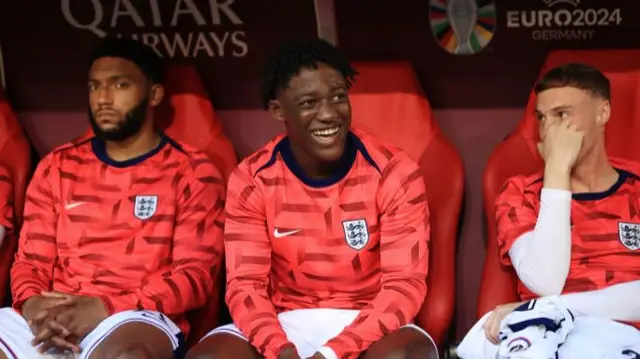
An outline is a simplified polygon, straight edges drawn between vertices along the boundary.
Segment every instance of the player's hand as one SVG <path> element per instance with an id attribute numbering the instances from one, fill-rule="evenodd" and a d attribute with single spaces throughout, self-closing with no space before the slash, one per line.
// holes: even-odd
<path id="1" fill-rule="evenodd" d="M 286 348 L 278 357 L 278 359 L 302 359 L 297 352 L 298 351 L 294 348 Z"/>
<path id="2" fill-rule="evenodd" d="M 43 353 L 54 347 L 63 350 L 79 351 L 79 347 L 71 340 L 66 339 L 69 335 L 69 331 L 55 320 L 56 316 L 63 310 L 62 306 L 70 301 L 63 298 L 47 298 L 40 296 L 34 296 L 27 300 L 23 305 L 21 309 L 24 317 L 27 321 L 34 334 L 34 339 L 31 343 L 35 346 L 40 346 L 38 350 Z"/>
<path id="3" fill-rule="evenodd" d="M 46 298 L 42 296 L 32 296 L 24 302 L 21 308 L 20 308 L 23 316 L 27 322 L 31 321 L 34 317 L 40 314 L 45 311 L 54 307 L 58 304 L 63 304 L 68 301 L 64 299 L 58 298 Z"/>
<path id="4" fill-rule="evenodd" d="M 69 350 L 73 352 L 79 353 L 81 348 L 76 344 L 77 340 L 72 339 L 70 331 L 60 324 L 56 319 L 57 314 L 61 311 L 62 307 L 58 310 L 50 309 L 42 312 L 33 318 L 29 323 L 34 333 L 34 338 L 32 341 L 32 345 L 38 347 L 39 353 L 44 353 L 55 347 L 63 352 Z"/>
<path id="5" fill-rule="evenodd" d="M 518 302 L 502 305 L 498 305 L 494 310 L 487 320 L 483 326 L 487 339 L 494 344 L 498 344 L 500 342 L 499 335 L 500 326 L 505 317 L 518 307 L 525 302 Z"/>
<path id="6" fill-rule="evenodd" d="M 54 292 L 46 292 L 41 295 L 47 298 L 66 298 L 63 305 L 66 309 L 57 315 L 56 321 L 64 327 L 75 337 L 82 338 L 99 325 L 102 321 L 108 317 L 108 312 L 104 304 L 100 298 L 84 296 L 80 296 Z"/>
<path id="7" fill-rule="evenodd" d="M 556 166 L 562 170 L 571 170 L 577 159 L 581 149 L 584 137 L 584 133 L 578 131 L 574 125 L 567 121 L 557 121 L 544 128 L 541 136 L 543 141 L 538 144 L 538 149 L 546 165 Z"/>
<path id="8" fill-rule="evenodd" d="M 314 355 L 306 359 L 326 359 L 326 357 L 322 354 L 318 352 L 317 351 Z"/>

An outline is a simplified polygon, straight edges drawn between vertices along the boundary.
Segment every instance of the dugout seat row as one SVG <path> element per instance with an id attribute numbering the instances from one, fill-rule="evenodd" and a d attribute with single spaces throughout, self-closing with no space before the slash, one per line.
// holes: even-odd
<path id="1" fill-rule="evenodd" d="M 361 73 L 351 92 L 353 112 L 353 126 L 360 128 L 383 140 L 404 150 L 419 164 L 425 181 L 432 220 L 428 294 L 415 323 L 428 331 L 441 349 L 453 317 L 455 278 L 455 246 L 464 185 L 464 173 L 460 157 L 443 135 L 434 120 L 429 103 L 423 93 L 411 65 L 405 62 L 356 63 L 355 67 Z M 194 68 L 186 65 L 177 65 L 170 68 L 167 75 L 168 99 L 159 113 L 165 115 L 158 118 L 159 124 L 171 136 L 206 151 L 227 176 L 237 163 L 237 158 L 217 119 L 202 82 Z M 485 203 L 493 203 L 497 190 L 507 176 L 533 171 L 542 165 L 535 151 L 535 127 L 526 116 L 519 128 L 496 151 L 487 167 L 484 185 Z M 497 294 L 481 303 L 498 303 L 506 301 L 515 293 L 512 275 L 498 263 L 494 231 L 489 241 L 483 286 Z M 9 157 L 4 149 L 5 138 L 19 138 L 28 147 L 28 143 L 14 116 L 4 101 L 0 101 L 0 161 L 5 157 L 27 165 L 6 165 L 29 169 L 28 160 L 17 160 L 22 156 L 15 153 L 29 153 L 26 149 L 18 150 L 14 146 Z M 188 341 L 193 344 L 207 331 L 218 324 L 218 311 L 224 285 L 222 281 L 206 307 L 189 315 L 193 330 Z M 14 239 L 11 247 L 1 253 L 0 278 L 1 289 L 6 288 L 6 280 L 15 245 Z M 16 213 L 21 213 L 27 176 L 16 170 Z M 614 90 L 615 101 L 626 101 L 623 97 L 638 98 L 637 82 L 626 91 Z M 17 128 L 13 133 L 1 130 L 8 123 Z M 628 113 L 621 109 L 613 111 L 616 119 L 623 115 L 618 112 Z M 579 54 L 577 58 L 586 62 L 589 54 Z M 545 69 L 551 66 L 555 54 L 550 57 Z M 496 258 L 491 261 L 491 251 L 495 251 Z M 619 126 L 631 133 L 629 127 Z M 628 151 L 623 145 L 617 145 L 621 149 Z M 610 53 L 603 58 L 612 59 Z"/>
<path id="2" fill-rule="evenodd" d="M 452 319 L 454 307 L 454 278 L 456 234 L 461 205 L 464 180 L 462 162 L 454 148 L 447 142 L 433 119 L 430 106 L 422 91 L 414 72 L 409 63 L 400 62 L 396 63 L 360 63 L 355 65 L 361 74 L 352 92 L 353 124 L 384 140 L 405 150 L 419 164 L 425 178 L 432 221 L 430 272 L 428 280 L 429 293 L 415 322 L 430 333 L 438 344 L 442 344 Z M 238 162 L 230 142 L 225 136 L 209 100 L 202 81 L 193 66 L 177 65 L 169 68 L 166 84 L 168 101 L 158 111 L 158 124 L 171 136 L 206 151 L 224 172 L 226 178 Z M 204 334 L 218 324 L 218 314 L 224 286 L 221 279 L 209 304 L 204 308 L 188 315 L 193 328 L 188 342 L 192 345 Z M 23 193 L 27 181 L 26 176 L 15 177 L 20 184 L 16 193 Z M 15 238 L 3 253 L 7 258 L 11 258 L 15 249 Z M 18 125 L 14 115 L 8 110 L 3 122 Z M 2 260 L 3 279 L 8 278 L 9 260 Z M 18 198 L 16 210 L 20 211 L 25 198 Z M 92 136 L 90 130 L 83 136 Z M 0 137 L 9 132 L 1 131 Z M 5 154 L 5 158 L 17 158 Z"/>

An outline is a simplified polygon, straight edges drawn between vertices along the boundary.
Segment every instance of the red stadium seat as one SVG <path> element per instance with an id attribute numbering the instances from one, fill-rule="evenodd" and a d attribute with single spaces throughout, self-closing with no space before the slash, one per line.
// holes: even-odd
<path id="1" fill-rule="evenodd" d="M 201 78 L 194 67 L 187 65 L 174 65 L 167 70 L 166 88 L 169 101 L 164 101 L 158 110 L 158 126 L 163 128 L 168 136 L 205 151 L 223 174 L 226 181 L 237 164 L 237 158 L 234 148 L 223 132 L 222 126 L 215 113 Z M 189 320 L 192 326 L 188 341 L 190 346 L 195 344 L 208 332 L 218 326 L 221 299 L 224 288 L 223 272 L 225 267 L 223 261 L 220 277 L 217 281 L 218 285 L 212 293 L 208 305 L 203 308 L 190 313 Z"/>
<path id="2" fill-rule="evenodd" d="M 455 251 L 458 223 L 463 195 L 464 173 L 460 156 L 444 137 L 433 118 L 430 105 L 423 93 L 413 69 L 409 63 L 400 62 L 390 63 L 356 63 L 355 67 L 360 72 L 350 96 L 353 109 L 353 126 L 361 129 L 387 143 L 402 149 L 420 165 L 426 186 L 431 218 L 431 239 L 427 297 L 416 320 L 417 324 L 431 334 L 440 349 L 452 320 L 454 309 L 455 267 Z"/>
<path id="3" fill-rule="evenodd" d="M 156 111 L 157 125 L 170 137 L 204 151 L 215 163 L 224 176 L 226 181 L 237 164 L 237 157 L 231 144 L 224 134 L 221 125 L 209 100 L 207 92 L 197 70 L 191 65 L 172 65 L 167 70 L 165 85 L 166 89 L 165 99 Z M 188 341 L 190 345 L 197 343 L 203 336 L 218 325 L 221 298 L 224 288 L 222 276 L 216 281 L 219 285 L 215 289 L 207 306 L 201 309 L 189 313 L 189 320 L 192 326 Z M 222 271 L 225 271 L 223 262 Z M 92 135 L 90 131 L 86 135 Z"/>
<path id="4" fill-rule="evenodd" d="M 8 168 L 13 178 L 14 225 L 16 230 L 13 235 L 7 236 L 0 247 L 0 304 L 8 303 L 8 294 L 9 273 L 17 246 L 17 234 L 22 223 L 22 218 L 25 195 L 31 169 L 31 150 L 29 142 L 25 135 L 24 131 L 6 100 L 3 88 L 0 85 L 0 163 Z"/>
<path id="5" fill-rule="evenodd" d="M 494 202 L 502 186 L 508 178 L 521 174 L 530 174 L 543 168 L 543 163 L 536 149 L 536 144 L 539 139 L 536 119 L 534 115 L 536 99 L 532 92 L 524 117 L 516 128 L 493 152 L 484 171 L 483 190 L 485 213 L 487 217 L 487 249 L 477 313 L 480 317 L 500 304 L 512 302 L 519 300 L 516 292 L 517 280 L 515 273 L 511 267 L 506 267 L 500 264 L 497 245 Z M 612 88 L 612 115 L 605 132 L 607 152 L 610 156 L 640 161 L 640 142 L 634 137 L 640 130 L 640 50 L 582 50 L 580 51 L 555 51 L 550 54 L 541 72 L 541 76 L 550 69 L 561 64 L 571 62 L 580 62 L 589 64 L 601 70 L 610 79 Z"/>
<path id="6" fill-rule="evenodd" d="M 218 119 L 209 99 L 207 91 L 196 69 L 189 65 L 173 65 L 168 69 L 166 83 L 168 101 L 163 101 L 157 112 L 157 119 L 159 127 L 164 129 L 168 136 L 186 143 L 205 152 L 222 172 L 226 180 L 235 168 L 238 160 L 234 148 L 223 132 L 221 123 Z"/>

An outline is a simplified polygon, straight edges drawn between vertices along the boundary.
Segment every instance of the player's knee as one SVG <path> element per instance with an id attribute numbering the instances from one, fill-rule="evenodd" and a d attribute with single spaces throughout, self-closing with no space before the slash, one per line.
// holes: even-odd
<path id="1" fill-rule="evenodd" d="M 389 352 L 383 354 L 381 353 L 372 353 L 372 355 L 366 357 L 366 359 L 437 359 L 437 356 L 432 355 L 431 351 L 429 347 L 425 345 L 415 347 L 411 348 L 399 348 Z"/>
<path id="2" fill-rule="evenodd" d="M 120 347 L 112 347 L 112 350 L 110 350 L 103 356 L 99 359 L 155 359 L 153 355 L 149 349 L 145 346 L 140 344 L 131 344 L 126 346 Z"/>
<path id="3" fill-rule="evenodd" d="M 404 356 L 399 358 L 412 359 L 416 359 L 420 358 L 425 359 L 438 359 L 438 352 L 435 346 L 432 341 L 426 338 L 420 338 L 419 340 L 411 341 L 404 350 Z"/>
<path id="4" fill-rule="evenodd" d="M 364 359 L 437 359 L 438 357 L 437 350 L 431 341 L 424 339 L 418 339 L 416 340 L 412 340 L 405 344 L 394 348 L 388 348 L 382 352 L 374 351 L 368 351 L 364 357 Z"/>
<path id="5" fill-rule="evenodd" d="M 208 348 L 201 346 L 197 345 L 187 353 L 185 359 L 231 359 L 235 357 L 229 355 L 224 351 L 219 351 L 213 348 Z"/>
<path id="6" fill-rule="evenodd" d="M 152 325 L 141 322 L 129 322 L 119 326 L 108 335 L 89 356 L 89 359 L 169 359 L 173 357 L 173 347 L 169 338 L 162 330 Z"/>
<path id="7" fill-rule="evenodd" d="M 186 359 L 227 359 L 225 358 L 221 358 L 215 353 L 210 353 L 196 352 L 192 350 L 192 351 L 189 352 L 185 358 Z"/>
<path id="8" fill-rule="evenodd" d="M 224 334 L 218 334 L 207 337 L 191 349 L 187 354 L 185 359 L 257 359 L 262 357 L 258 353 L 247 341 L 232 335 Z"/>

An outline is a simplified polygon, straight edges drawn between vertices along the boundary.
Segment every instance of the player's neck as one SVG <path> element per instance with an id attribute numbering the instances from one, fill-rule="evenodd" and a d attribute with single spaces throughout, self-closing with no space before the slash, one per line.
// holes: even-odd
<path id="1" fill-rule="evenodd" d="M 312 166 L 312 170 L 307 174 L 309 177 L 318 179 L 325 178 L 332 176 L 337 170 L 340 166 L 343 160 L 339 160 L 333 163 L 318 163 Z"/>
<path id="2" fill-rule="evenodd" d="M 310 178 L 317 179 L 321 179 L 326 178 L 332 176 L 343 161 L 339 160 L 334 163 L 317 163 L 312 159 L 302 160 L 302 163 L 296 156 L 296 161 L 298 161 L 306 176 Z"/>
<path id="3" fill-rule="evenodd" d="M 119 162 L 125 161 L 144 155 L 157 147 L 161 140 L 160 134 L 156 131 L 147 131 L 143 130 L 138 133 L 125 140 L 116 142 L 110 141 L 106 141 L 105 146 L 108 157 Z"/>
<path id="4" fill-rule="evenodd" d="M 325 163 L 319 162 L 314 159 L 303 151 L 298 151 L 291 145 L 291 151 L 295 160 L 298 164 L 304 173 L 308 178 L 317 179 L 323 179 L 332 176 L 342 163 L 342 159 L 339 160 L 333 163 Z"/>
<path id="5" fill-rule="evenodd" d="M 571 176 L 571 188 L 573 193 L 585 193 L 602 192 L 607 190 L 613 186 L 618 179 L 618 174 L 609 161 L 603 145 L 602 148 L 599 147 L 583 159 L 580 162 L 573 170 Z"/>

